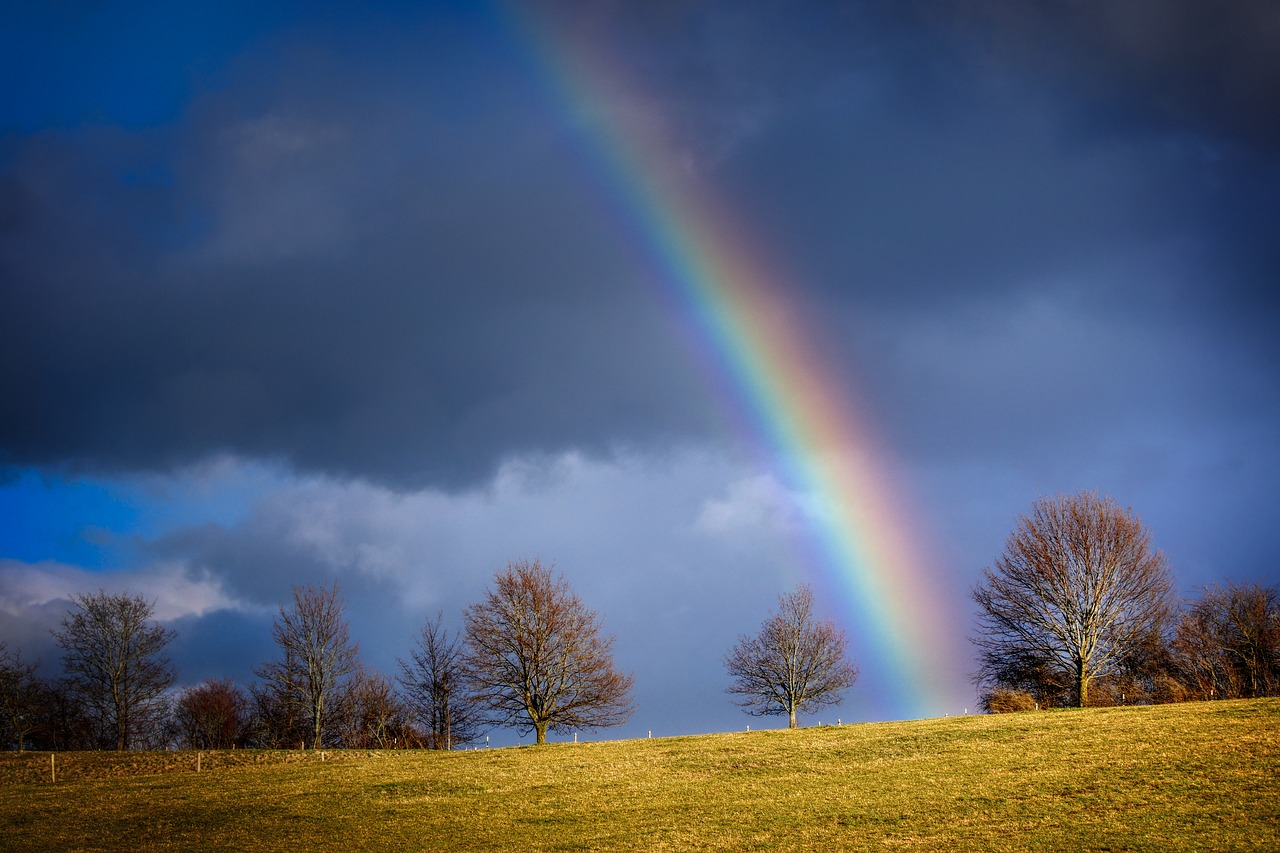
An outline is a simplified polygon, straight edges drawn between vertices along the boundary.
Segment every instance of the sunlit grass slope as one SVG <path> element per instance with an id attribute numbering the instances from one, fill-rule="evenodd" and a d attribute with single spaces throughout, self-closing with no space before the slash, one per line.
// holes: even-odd
<path id="1" fill-rule="evenodd" d="M 59 781 L 49 782 L 49 754 L 0 755 L 0 848 L 11 850 L 294 850 L 298 849 L 579 850 L 1013 849 L 1060 850 L 1280 849 L 1280 699 L 945 719 L 451 753 L 385 752 L 291 753 L 203 753 L 198 774 L 195 753 L 79 753 L 58 755 Z"/>

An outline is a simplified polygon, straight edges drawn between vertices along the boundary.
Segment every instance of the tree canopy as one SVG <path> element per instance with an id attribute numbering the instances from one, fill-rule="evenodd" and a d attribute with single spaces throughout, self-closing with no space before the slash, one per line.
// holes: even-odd
<path id="1" fill-rule="evenodd" d="M 123 751 L 136 745 L 137 737 L 148 734 L 168 712 L 163 693 L 175 682 L 175 673 L 163 651 L 177 634 L 152 622 L 154 603 L 140 596 L 100 592 L 72 597 L 76 610 L 69 612 L 52 635 L 64 651 L 63 664 L 71 690 L 98 729 L 99 737 Z"/>
<path id="2" fill-rule="evenodd" d="M 536 743 L 545 743 L 546 732 L 605 727 L 624 723 L 634 712 L 630 697 L 634 677 L 616 670 L 612 655 L 613 638 L 602 634 L 600 614 L 586 606 L 565 580 L 536 560 L 509 563 L 505 570 L 497 572 L 484 600 L 466 608 L 464 616 L 467 641 L 466 664 L 473 699 L 488 709 L 494 722 L 536 732 Z"/>
<path id="3" fill-rule="evenodd" d="M 279 615 L 272 628 L 272 637 L 283 652 L 280 659 L 263 664 L 256 672 L 271 688 L 261 696 L 270 696 L 301 711 L 308 725 L 308 736 L 314 748 L 322 747 L 326 721 L 341 699 L 340 693 L 348 677 L 357 670 L 359 647 L 351 641 L 343 603 L 336 582 L 331 588 L 293 587 L 293 606 L 280 605 Z"/>
<path id="4" fill-rule="evenodd" d="M 1164 555 L 1152 547 L 1149 533 L 1134 513 L 1093 492 L 1036 500 L 1030 514 L 1021 517 L 992 568 L 983 569 L 983 579 L 970 593 L 979 607 L 977 634 L 973 639 L 979 650 L 978 684 L 983 688 L 1016 687 L 1033 691 L 1068 688 L 1076 704 L 1086 706 L 1091 680 L 1120 671 L 1129 656 L 1141 650 L 1165 626 L 1172 612 L 1172 580 Z"/>
<path id="5" fill-rule="evenodd" d="M 814 598 L 810 587 L 804 584 L 793 593 L 780 595 L 778 611 L 770 614 L 756 635 L 740 637 L 725 659 L 725 666 L 733 680 L 727 690 L 750 715 L 786 715 L 792 728 L 796 727 L 799 711 L 838 703 L 857 677 L 857 669 L 846 658 L 847 638 L 832 620 L 816 621 L 813 614 Z"/>

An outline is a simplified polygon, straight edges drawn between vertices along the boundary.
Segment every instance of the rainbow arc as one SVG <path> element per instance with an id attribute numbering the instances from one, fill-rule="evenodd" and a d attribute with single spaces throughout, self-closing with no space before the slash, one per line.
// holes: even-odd
<path id="1" fill-rule="evenodd" d="M 890 674 L 888 706 L 897 718 L 936 716 L 948 710 L 941 686 L 954 681 L 959 654 L 948 631 L 952 618 L 943 604 L 890 472 L 883 468 L 872 432 L 858 416 L 847 378 L 837 378 L 813 344 L 816 325 L 805 316 L 784 276 L 767 259 L 759 244 L 688 167 L 656 112 L 587 34 L 559 26 L 514 3 L 509 11 L 562 110 L 585 134 L 584 153 L 653 265 L 666 299 L 692 328 L 722 386 L 732 390 L 737 408 L 766 447 L 780 477 L 789 488 L 811 497 L 818 510 L 809 514 L 810 542 L 823 576 L 815 580 L 823 590 L 839 595 L 842 620 L 854 620 L 860 636 L 873 639 L 873 648 L 856 650 L 859 662 Z"/>

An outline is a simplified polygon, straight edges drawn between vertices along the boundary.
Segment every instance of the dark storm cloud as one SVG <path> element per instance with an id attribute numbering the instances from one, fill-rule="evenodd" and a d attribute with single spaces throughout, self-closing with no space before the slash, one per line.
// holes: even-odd
<path id="1" fill-rule="evenodd" d="M 182 685 L 196 684 L 206 679 L 231 678 L 243 687 L 251 682 L 254 668 L 264 661 L 274 658 L 278 651 L 271 639 L 272 620 L 279 612 L 270 609 L 255 613 L 220 610 L 200 617 L 189 616 L 167 623 L 178 634 L 167 650 L 171 660 L 182 661 L 178 676 Z"/>
<path id="2" fill-rule="evenodd" d="M 1258 308 L 1275 311 L 1274 282 L 1280 255 L 1274 236 L 1280 228 L 1280 112 L 1273 107 L 1280 99 L 1280 7 L 1262 0 L 1207 4 L 1186 0 L 1125 0 L 1116 3 L 1032 4 L 987 0 L 964 6 L 927 2 L 913 4 L 915 12 L 947 49 L 985 75 L 1002 81 L 1014 78 L 1052 104 L 1060 119 L 1059 136 L 1082 151 L 1127 149 L 1131 161 L 1121 177 L 1148 181 L 1133 212 L 1136 220 L 1157 225 L 1156 236 L 1198 244 L 1211 266 L 1203 277 L 1213 282 L 1188 296 L 1191 312 L 1212 311 L 1259 334 Z"/>
<path id="3" fill-rule="evenodd" d="M 474 104 L 452 92 L 384 91 L 396 105 L 373 103 L 342 87 L 345 64 L 310 65 L 305 87 L 288 79 L 252 96 L 267 107 L 245 118 L 227 93 L 196 110 L 186 126 L 132 135 L 103 128 L 9 140 L 0 222 L 7 307 L 3 317 L 3 445 L 10 464 L 74 463 L 105 468 L 159 468 L 222 450 L 289 461 L 301 467 L 408 482 L 430 478 L 456 481 L 486 474 L 511 452 L 648 440 L 655 432 L 687 432 L 703 415 L 677 336 L 645 281 L 618 256 L 627 256 L 554 125 L 493 91 L 470 91 Z M 463 76 L 485 73 L 471 66 L 453 70 Z M 369 83 L 402 88 L 392 78 Z"/>
<path id="4" fill-rule="evenodd" d="M 828 329 L 827 352 L 868 395 L 863 402 L 883 424 L 897 449 L 920 464 L 978 463 L 1020 470 L 1018 490 L 1055 491 L 1090 471 L 1078 487 L 1144 488 L 1121 470 L 1172 470 L 1215 447 L 1205 470 L 1227 471 L 1244 458 L 1254 461 L 1228 478 L 1207 474 L 1193 481 L 1208 502 L 1233 503 L 1232 490 L 1252 493 L 1275 463 L 1265 443 L 1223 439 L 1239 430 L 1251 436 L 1280 420 L 1280 399 L 1269 377 L 1278 369 L 1274 281 L 1280 268 L 1280 152 L 1270 124 L 1280 58 L 1269 48 L 1276 15 L 1266 6 L 1127 3 L 1070 7 L 1072 15 L 994 2 L 965 5 L 927 3 L 830 7 L 809 17 L 767 7 L 653 13 L 629 43 L 692 139 L 702 163 L 788 261 Z M 656 50 L 683 32 L 699 32 L 702 49 Z"/>
<path id="5" fill-rule="evenodd" d="M 713 428 L 712 402 L 615 206 L 582 163 L 583 144 L 513 40 L 486 24 L 399 14 L 350 30 L 300 26 L 239 58 L 171 123 L 127 131 L 105 124 L 11 134 L 3 141 L 0 182 L 0 463 L 156 470 L 222 452 L 402 484 L 476 482 L 510 455 L 695 439 Z M 642 84 L 698 167 L 798 274 L 799 290 L 829 320 L 833 360 L 851 362 L 908 454 L 1037 452 L 1061 431 L 1083 436 L 1107 425 L 1077 412 L 1084 395 L 1145 417 L 1178 420 L 1209 409 L 1232 416 L 1232 398 L 1270 418 L 1278 401 L 1260 394 L 1254 373 L 1276 365 L 1272 328 L 1280 167 L 1276 161 L 1274 15 L 1265 4 L 1119 3 L 1047 13 L 993 0 L 976 4 L 829 4 L 802 15 L 786 3 L 565 7 L 563 24 L 590 28 Z M 1161 379 L 1170 365 L 1186 382 Z"/>
<path id="6" fill-rule="evenodd" d="M 1280 98 L 1280 11 L 1268 3 L 1123 2 L 1111 4 L 1025 4 L 993 0 L 963 5 L 924 1 L 901 4 L 828 4 L 802 16 L 784 4 L 707 4 L 639 15 L 624 37 L 647 81 L 660 80 L 665 102 L 729 192 L 749 209 L 763 233 L 779 239 L 812 285 L 866 305 L 927 312 L 929 299 L 950 307 L 971 297 L 1044 287 L 1047 274 L 1094 268 L 1099 261 L 1181 244 L 1203 275 L 1181 281 L 1172 295 L 1168 282 L 1133 281 L 1120 293 L 1108 282 L 1109 301 L 1131 312 L 1170 311 L 1257 327 L 1258 307 L 1274 309 L 1271 284 L 1280 257 L 1273 236 L 1280 230 L 1280 114 L 1273 107 Z"/>
<path id="7" fill-rule="evenodd" d="M 1274 152 L 1280 144 L 1280 118 L 1273 106 L 1280 98 L 1280 60 L 1274 48 L 1280 36 L 1280 9 L 1266 0 L 1239 0 L 1210 4 L 1187 0 L 1122 0 L 1106 3 L 1028 4 L 1005 0 L 982 0 L 960 6 L 923 0 L 907 4 L 923 21 L 959 50 L 1013 63 L 1020 69 L 1066 94 L 1087 99 L 1105 122 L 1147 122 L 1266 147 Z"/>

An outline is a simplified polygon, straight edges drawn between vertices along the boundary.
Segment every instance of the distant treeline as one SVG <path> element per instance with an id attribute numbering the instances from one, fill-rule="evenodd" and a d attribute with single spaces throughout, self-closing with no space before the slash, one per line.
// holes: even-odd
<path id="1" fill-rule="evenodd" d="M 282 605 L 271 631 L 280 654 L 255 668 L 256 680 L 246 687 L 218 678 L 175 691 L 177 673 L 164 651 L 176 634 L 154 622 L 154 603 L 140 596 L 105 592 L 78 596 L 53 636 L 62 650 L 62 675 L 50 681 L 40 676 L 38 664 L 0 641 L 0 745 L 19 750 L 298 748 L 457 748 L 480 740 L 487 726 L 511 725 L 544 740 L 546 731 L 588 730 L 623 722 L 630 715 L 632 678 L 614 670 L 610 638 L 601 634 L 599 614 L 586 607 L 563 580 L 535 561 L 514 563 L 495 575 L 495 587 L 484 600 L 464 610 L 466 633 L 446 631 L 441 613 L 428 620 L 395 677 L 366 667 L 350 635 L 339 588 L 294 587 L 292 601 Z"/>

